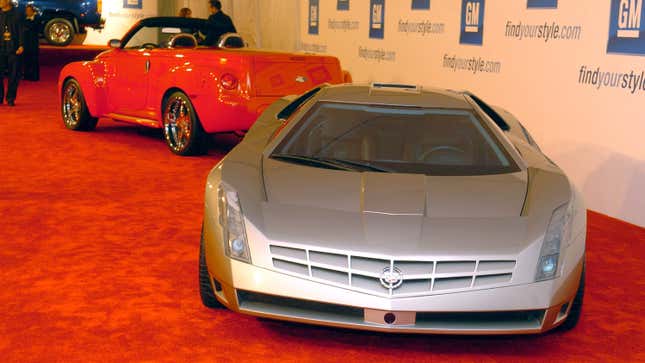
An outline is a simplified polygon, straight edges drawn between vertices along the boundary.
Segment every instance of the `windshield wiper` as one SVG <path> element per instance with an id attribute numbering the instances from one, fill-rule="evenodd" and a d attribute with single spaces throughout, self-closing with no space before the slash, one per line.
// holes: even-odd
<path id="1" fill-rule="evenodd" d="M 314 166 L 320 166 L 332 169 L 351 171 L 356 169 L 348 167 L 347 166 L 333 160 L 329 159 L 310 157 L 301 155 L 287 154 L 272 154 L 270 157 L 275 159 L 304 164 Z"/>
<path id="2" fill-rule="evenodd" d="M 297 162 L 315 166 L 321 166 L 341 170 L 350 171 L 362 171 L 366 170 L 378 172 L 391 172 L 393 171 L 378 167 L 366 162 L 332 158 L 325 158 L 309 156 L 289 154 L 274 154 L 270 156 L 273 158 L 288 161 Z M 360 168 L 360 170 L 356 168 Z"/>
<path id="3" fill-rule="evenodd" d="M 380 167 L 375 166 L 372 164 L 368 162 L 355 160 L 337 159 L 333 158 L 328 158 L 330 159 L 324 159 L 324 160 L 336 162 L 337 163 L 349 165 L 366 169 L 370 171 L 381 172 L 392 172 L 392 170 L 390 170 Z"/>

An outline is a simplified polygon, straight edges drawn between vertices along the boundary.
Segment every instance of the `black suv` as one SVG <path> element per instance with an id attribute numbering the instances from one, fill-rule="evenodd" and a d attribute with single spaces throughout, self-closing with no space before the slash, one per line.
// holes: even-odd
<path id="1" fill-rule="evenodd" d="M 98 29 L 103 28 L 104 21 L 101 16 L 102 6 L 103 0 L 14 0 L 20 11 L 24 13 L 24 9 L 27 4 L 33 4 L 37 11 L 40 27 L 40 32 L 49 43 L 55 45 L 64 46 L 70 44 L 76 33 L 84 33 L 86 27 Z"/>

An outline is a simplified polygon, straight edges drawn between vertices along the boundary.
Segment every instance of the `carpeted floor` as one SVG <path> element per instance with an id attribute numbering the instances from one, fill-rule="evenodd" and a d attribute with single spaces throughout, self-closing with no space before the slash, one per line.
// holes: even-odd
<path id="1" fill-rule="evenodd" d="M 258 319 L 222 310 L 208 310 L 201 305 L 198 294 L 197 264 L 204 181 L 209 169 L 236 143 L 233 137 L 216 137 L 207 157 L 183 158 L 170 154 L 158 133 L 103 119 L 95 132 L 86 133 L 66 131 L 60 119 L 55 88 L 56 66 L 43 68 L 43 81 L 36 83 L 21 82 L 16 108 L 0 107 L 0 362 L 136 362 L 353 361 L 645 361 L 645 326 L 643 315 L 645 300 L 645 230 L 596 213 L 589 212 L 587 287 L 583 317 L 577 328 L 567 333 L 554 332 L 539 336 L 471 337 L 392 335 L 316 327 Z"/>

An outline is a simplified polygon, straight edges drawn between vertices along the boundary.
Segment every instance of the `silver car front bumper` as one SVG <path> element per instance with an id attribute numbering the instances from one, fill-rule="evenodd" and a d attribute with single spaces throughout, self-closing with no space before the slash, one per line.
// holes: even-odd
<path id="1" fill-rule="evenodd" d="M 209 269 L 216 297 L 229 309 L 245 314 L 304 323 L 368 330 L 407 333 L 476 334 L 527 334 L 544 332 L 557 326 L 566 319 L 579 283 L 583 264 L 582 255 L 576 256 L 569 254 L 570 259 L 577 258 L 577 262 L 569 261 L 569 268 L 557 279 L 535 283 L 481 290 L 407 298 L 387 298 L 363 293 L 304 279 L 233 260 L 224 257 L 228 268 Z M 221 263 L 221 255 L 216 258 Z"/>

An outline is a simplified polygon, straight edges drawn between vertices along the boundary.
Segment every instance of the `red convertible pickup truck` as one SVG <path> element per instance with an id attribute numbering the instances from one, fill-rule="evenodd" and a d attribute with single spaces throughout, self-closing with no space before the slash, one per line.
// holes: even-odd
<path id="1" fill-rule="evenodd" d="M 62 117 L 66 127 L 73 130 L 94 130 L 99 117 L 104 117 L 155 128 L 162 128 L 165 139 L 171 151 L 180 155 L 195 155 L 205 151 L 207 134 L 247 130 L 266 107 L 284 95 L 301 93 L 322 83 L 336 84 L 351 81 L 349 74 L 343 71 L 337 58 L 317 55 L 273 52 L 247 49 L 238 36 L 224 35 L 217 46 L 201 46 L 198 41 L 208 30 L 208 23 L 202 19 L 166 17 L 146 18 L 135 24 L 122 39 L 109 41 L 111 49 L 98 55 L 94 60 L 70 63 L 63 68 L 59 77 L 59 83 Z"/>

